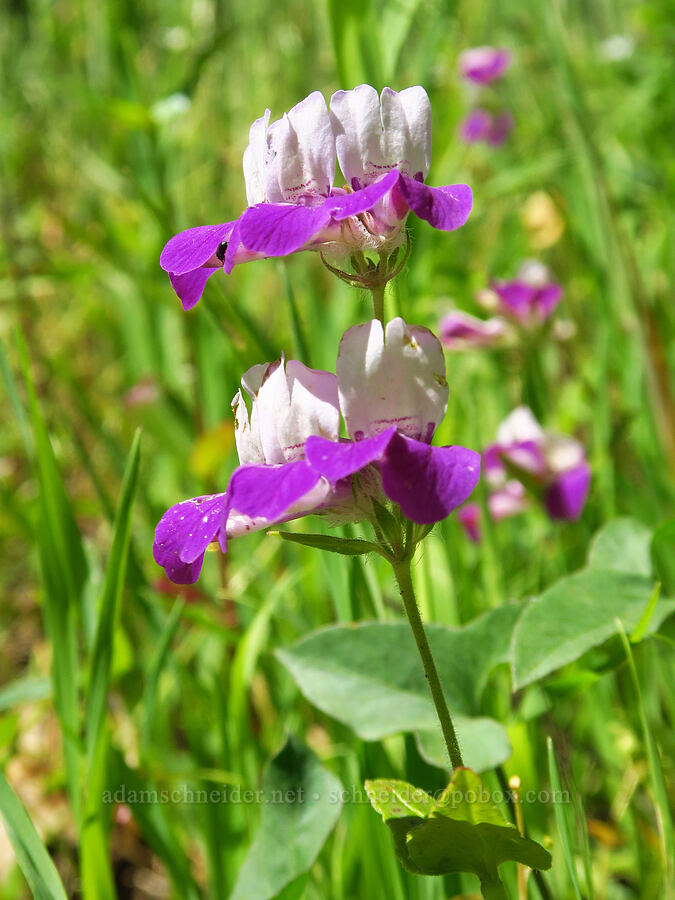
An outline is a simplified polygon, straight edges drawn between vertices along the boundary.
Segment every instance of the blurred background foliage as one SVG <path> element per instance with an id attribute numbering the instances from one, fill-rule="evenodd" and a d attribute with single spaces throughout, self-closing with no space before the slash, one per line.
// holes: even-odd
<path id="1" fill-rule="evenodd" d="M 80 896 L 77 831 L 50 684 L 50 663 L 64 649 L 42 625 L 56 590 L 45 573 L 50 544 L 78 599 L 72 690 L 77 705 L 95 668 L 98 597 L 115 597 L 114 574 L 102 590 L 125 463 L 136 427 L 144 430 L 125 589 L 110 628 L 108 784 L 259 787 L 261 768 L 293 731 L 349 789 L 374 776 L 402 776 L 431 789 L 443 785 L 446 774 L 423 761 L 410 735 L 366 743 L 304 700 L 273 652 L 326 623 L 399 617 L 394 586 L 378 561 L 332 559 L 260 534 L 234 543 L 226 559 L 208 555 L 199 585 L 180 591 L 166 581 L 151 559 L 152 530 L 164 509 L 181 498 L 223 489 L 235 461 L 230 401 L 247 366 L 286 353 L 331 370 L 342 330 L 370 316 L 367 297 L 332 278 L 314 254 L 250 264 L 212 279 L 198 308 L 184 314 L 157 262 L 165 240 L 182 228 L 234 219 L 246 203 L 240 162 L 251 122 L 269 106 L 275 119 L 313 89 L 425 85 L 434 114 L 434 158 L 429 184 L 468 182 L 476 202 L 468 225 L 450 236 L 411 220 L 413 252 L 389 299 L 389 311 L 434 328 L 451 305 L 475 312 L 474 294 L 494 277 L 511 277 L 526 257 L 545 261 L 566 290 L 558 315 L 567 322 L 567 339 L 520 350 L 449 355 L 450 408 L 438 440 L 480 448 L 492 441 L 497 424 L 518 402 L 529 402 L 547 425 L 577 436 L 587 445 L 594 474 L 590 499 L 580 523 L 555 525 L 536 509 L 491 529 L 475 547 L 452 519 L 435 530 L 414 572 L 426 618 L 455 626 L 509 600 L 527 598 L 584 563 L 591 535 L 610 517 L 629 514 L 653 528 L 673 516 L 675 451 L 675 312 L 670 283 L 675 242 L 672 138 L 675 109 L 672 5 L 667 0 L 499 3 L 494 0 L 328 0 L 324 2 L 252 0 L 100 0 L 8 0 L 0 12 L 0 166 L 0 319 L 3 419 L 0 435 L 0 684 L 0 760 L 55 860 L 69 896 Z M 673 788 L 673 647 L 666 634 L 634 649 L 643 706 L 615 644 L 514 696 L 505 667 L 493 673 L 482 710 L 507 725 L 514 752 L 505 769 L 535 788 L 550 785 L 545 736 L 553 734 L 564 778 L 584 811 L 576 861 L 591 860 L 596 898 L 665 897 L 641 712 L 661 749 L 666 784 Z M 261 815 L 257 805 L 216 803 L 112 808 L 111 872 L 119 897 L 229 897 Z M 318 860 L 286 897 L 439 899 L 475 889 L 470 879 L 414 879 L 399 868 L 386 831 L 367 804 L 348 804 Z M 495 90 L 516 119 L 513 136 L 500 150 L 460 144 L 456 131 L 471 99 L 456 75 L 458 53 L 479 43 L 510 47 L 516 63 Z M 550 896 L 576 897 L 550 804 L 525 808 L 529 831 L 555 844 Z M 0 898 L 29 896 L 6 839 L 0 837 Z M 37 415 L 45 420 L 66 492 L 60 495 L 40 441 Z M 39 404 L 29 413 L 26 373 L 34 379 Z M 667 559 L 660 575 L 666 591 L 675 589 Z M 17 325 L 25 337 L 28 361 L 22 372 Z M 92 710 L 75 707 L 75 725 Z"/>

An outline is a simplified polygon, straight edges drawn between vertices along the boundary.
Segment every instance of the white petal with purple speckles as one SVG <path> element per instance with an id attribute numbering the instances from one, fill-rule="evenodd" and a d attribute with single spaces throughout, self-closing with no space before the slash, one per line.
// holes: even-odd
<path id="1" fill-rule="evenodd" d="M 399 317 L 388 322 L 385 330 L 379 320 L 352 327 L 343 335 L 338 355 L 337 368 L 341 410 L 350 436 L 356 440 L 379 433 L 393 425 L 401 432 L 411 437 L 429 442 L 447 407 L 448 385 L 445 376 L 445 360 L 439 340 L 425 327 L 408 325 Z"/>

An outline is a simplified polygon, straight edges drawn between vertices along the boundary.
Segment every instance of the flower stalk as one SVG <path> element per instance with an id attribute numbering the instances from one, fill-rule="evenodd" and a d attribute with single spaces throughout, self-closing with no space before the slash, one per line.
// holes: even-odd
<path id="1" fill-rule="evenodd" d="M 456 769 L 464 765 L 458 740 L 429 643 L 420 614 L 411 578 L 411 556 L 408 551 L 403 558 L 393 561 L 392 565 L 407 617 L 411 627 L 421 659 L 445 741 L 448 753 L 453 769 Z"/>

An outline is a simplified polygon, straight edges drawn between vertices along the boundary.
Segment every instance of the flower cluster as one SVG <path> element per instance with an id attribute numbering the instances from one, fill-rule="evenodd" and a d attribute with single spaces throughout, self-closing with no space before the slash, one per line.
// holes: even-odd
<path id="1" fill-rule="evenodd" d="M 465 50 L 460 56 L 459 65 L 461 77 L 471 85 L 476 100 L 479 91 L 501 79 L 511 64 L 511 53 L 507 50 L 484 46 Z M 460 134 L 465 143 L 483 142 L 495 147 L 504 143 L 513 129 L 513 117 L 509 111 L 485 109 L 485 100 L 481 106 L 474 106 L 461 123 Z"/>
<path id="2" fill-rule="evenodd" d="M 451 311 L 442 319 L 439 327 L 443 344 L 451 350 L 460 350 L 502 345 L 513 341 L 521 331 L 531 332 L 541 328 L 549 320 L 564 295 L 562 286 L 553 280 L 547 268 L 536 261 L 527 261 L 522 266 L 516 278 L 510 281 L 492 281 L 490 289 L 479 292 L 477 299 L 485 308 L 498 313 L 486 321 L 458 310 Z"/>
<path id="3" fill-rule="evenodd" d="M 201 297 L 208 278 L 219 269 L 229 274 L 235 265 L 259 258 L 281 257 L 303 250 L 318 250 L 338 259 L 366 251 L 389 252 L 405 243 L 405 221 L 410 211 L 440 230 L 452 231 L 465 223 L 472 207 L 472 190 L 464 184 L 432 187 L 425 184 L 431 161 L 431 109 L 427 94 L 419 85 L 397 92 L 385 87 L 380 96 L 370 85 L 360 85 L 352 90 L 335 92 L 328 106 L 320 91 L 309 95 L 278 120 L 270 123 L 270 110 L 250 126 L 249 143 L 242 158 L 248 206 L 238 219 L 221 224 L 194 227 L 171 238 L 159 259 L 185 309 L 193 307 Z M 335 187 L 336 158 L 346 183 Z"/>
<path id="4" fill-rule="evenodd" d="M 199 577 L 206 547 L 215 540 L 225 553 L 228 539 L 311 513 L 330 514 L 355 520 L 373 517 L 374 503 L 394 502 L 406 519 L 419 524 L 437 523 L 468 498 L 479 478 L 480 458 L 476 452 L 459 446 L 431 447 L 431 439 L 446 410 L 448 394 L 443 351 L 436 337 L 427 329 L 394 318 L 385 328 L 378 319 L 349 329 L 340 342 L 336 374 L 313 370 L 296 361 L 267 363 L 253 367 L 242 376 L 242 388 L 252 402 L 249 413 L 241 390 L 234 396 L 235 436 L 240 463 L 223 493 L 183 501 L 166 512 L 158 525 L 153 548 L 155 559 L 174 583 L 192 583 Z M 341 414 L 349 437 L 339 438 Z"/>
<path id="5" fill-rule="evenodd" d="M 527 507 L 531 495 L 542 501 L 550 518 L 558 520 L 577 520 L 582 513 L 590 485 L 590 469 L 582 444 L 572 438 L 543 430 L 528 407 L 518 407 L 499 426 L 495 443 L 486 448 L 483 454 L 483 467 L 486 481 L 489 487 L 488 507 L 491 518 L 498 520 L 518 514 Z M 480 539 L 480 508 L 472 502 L 461 509 L 458 516 L 468 535 L 476 542 Z"/>

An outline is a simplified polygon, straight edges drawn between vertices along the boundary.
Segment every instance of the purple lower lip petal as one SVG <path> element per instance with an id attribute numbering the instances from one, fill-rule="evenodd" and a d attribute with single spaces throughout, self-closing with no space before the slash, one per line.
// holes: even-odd
<path id="1" fill-rule="evenodd" d="M 404 515 L 419 524 L 432 524 L 445 518 L 458 506 L 467 500 L 477 484 L 480 474 L 480 455 L 474 451 L 460 446 L 433 447 L 397 434 L 388 447 L 381 464 L 383 488 L 388 497 L 399 504 Z"/>

